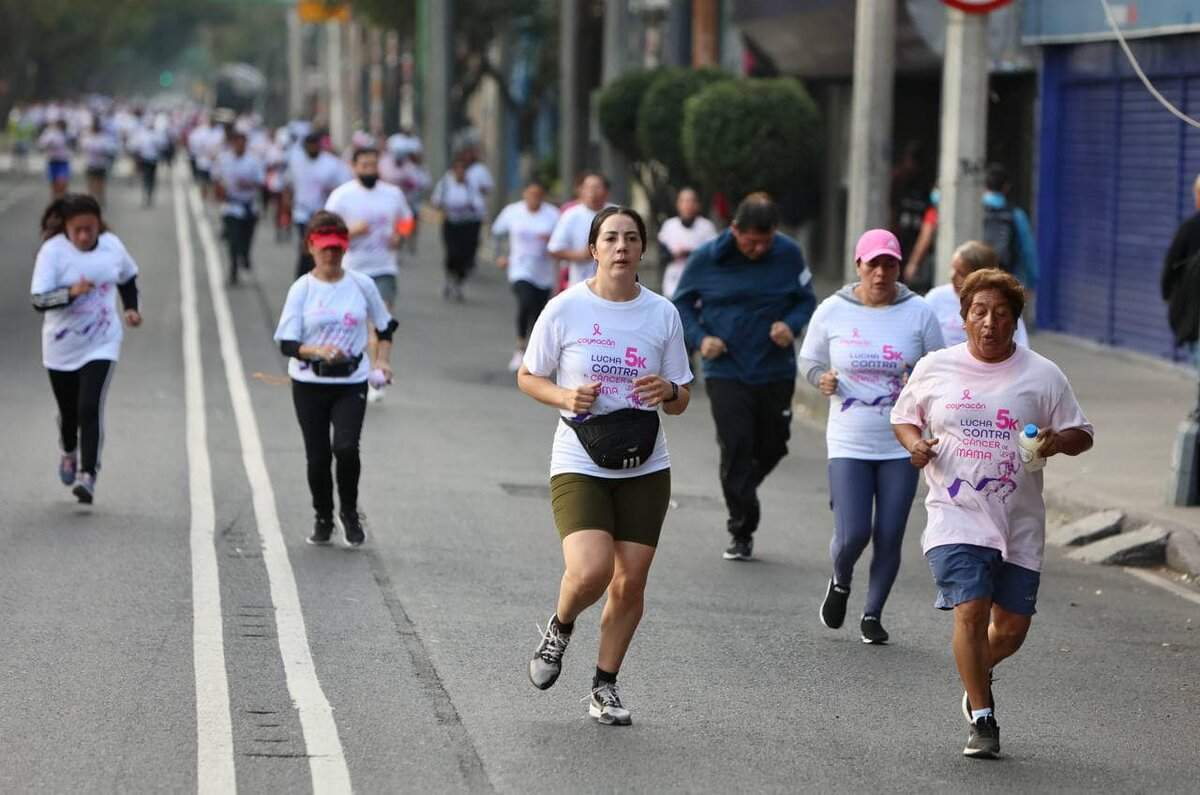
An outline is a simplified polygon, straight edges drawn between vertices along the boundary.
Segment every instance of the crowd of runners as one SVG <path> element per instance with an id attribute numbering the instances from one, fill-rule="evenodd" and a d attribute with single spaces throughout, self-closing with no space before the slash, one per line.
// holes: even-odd
<path id="1" fill-rule="evenodd" d="M 949 256 L 953 280 L 921 296 L 901 280 L 906 251 L 889 229 L 864 230 L 853 253 L 856 279 L 818 304 L 801 246 L 781 231 L 780 207 L 765 193 L 744 197 L 724 230 L 705 217 L 700 193 L 681 186 L 676 210 L 651 239 L 639 212 L 610 202 L 608 179 L 595 171 L 579 175 L 561 207 L 549 203 L 547 186 L 530 179 L 514 203 L 496 206 L 497 188 L 472 139 L 455 148 L 450 168 L 434 180 L 422 164 L 423 143 L 407 130 L 387 136 L 357 132 L 338 150 L 325 131 L 300 120 L 271 131 L 255 116 L 92 103 L 21 108 L 10 124 L 23 151 L 42 150 L 53 200 L 45 212 L 31 288 L 35 308 L 44 315 L 43 355 L 59 417 L 58 476 L 81 503 L 96 500 L 105 395 L 119 354 L 123 325 L 140 325 L 136 262 L 104 224 L 105 181 L 117 157 L 133 158 L 146 206 L 153 204 L 158 164 L 183 164 L 220 215 L 231 287 L 251 270 L 255 227 L 265 218 L 279 244 L 295 239 L 296 275 L 274 334 L 288 367 L 315 517 L 308 543 L 328 546 L 338 531 L 350 547 L 366 542 L 366 523 L 358 502 L 359 440 L 368 403 L 382 400 L 390 378 L 399 264 L 413 249 L 422 204 L 440 218 L 447 302 L 463 302 L 486 227 L 515 298 L 515 347 L 508 365 L 522 393 L 557 410 L 549 473 L 552 512 L 564 559 L 561 587 L 527 673 L 535 688 L 548 689 L 558 680 L 575 624 L 586 609 L 606 595 L 589 711 L 601 724 L 630 724 L 616 679 L 644 610 L 644 592 L 671 496 L 671 465 L 662 415 L 677 416 L 689 408 L 697 360 L 718 438 L 720 484 L 728 515 L 725 560 L 749 561 L 762 514 L 757 490 L 788 452 L 794 390 L 814 388 L 830 400 L 826 436 L 832 526 L 828 582 L 812 600 L 822 625 L 838 631 L 847 619 L 856 565 L 868 546 L 873 550 L 858 628 L 865 645 L 888 643 L 882 614 L 900 566 L 902 542 L 922 472 L 928 489 L 922 546 L 936 584 L 936 607 L 954 612 L 953 649 L 962 684 L 968 756 L 995 757 L 1000 750 L 991 672 L 1025 640 L 1035 609 L 1046 530 L 1040 465 L 1048 457 L 1086 452 L 1093 433 L 1060 369 L 1029 348 L 1023 321 L 1025 289 L 991 245 L 967 240 Z M 73 159 L 86 162 L 87 193 L 67 193 Z M 657 251 L 660 274 L 642 267 L 650 251 Z"/>

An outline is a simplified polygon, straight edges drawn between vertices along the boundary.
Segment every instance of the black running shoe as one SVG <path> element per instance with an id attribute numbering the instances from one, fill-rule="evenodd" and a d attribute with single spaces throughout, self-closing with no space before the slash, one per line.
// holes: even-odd
<path id="1" fill-rule="evenodd" d="M 964 717 L 968 723 L 972 723 L 972 709 L 967 692 L 964 690 L 961 701 L 961 707 Z M 990 705 L 993 711 L 997 711 L 992 686 L 994 682 L 994 672 L 989 670 L 989 695 Z"/>
<path id="2" fill-rule="evenodd" d="M 831 578 L 828 585 L 826 594 L 820 609 L 820 619 L 824 626 L 831 629 L 838 629 L 843 625 L 845 616 L 850 588 L 846 586 L 836 585 Z"/>
<path id="3" fill-rule="evenodd" d="M 889 635 L 882 626 L 879 618 L 872 616 L 865 616 L 861 619 L 860 626 L 861 641 L 866 644 L 886 644 L 889 639 Z"/>
<path id="4" fill-rule="evenodd" d="M 979 719 L 971 725 L 967 742 L 963 750 L 963 755 L 971 758 L 994 759 L 999 757 L 1000 751 L 1000 736 L 999 729 L 994 716 L 988 715 Z"/>
<path id="5" fill-rule="evenodd" d="M 724 560 L 747 561 L 752 560 L 753 552 L 753 539 L 749 537 L 737 537 L 735 536 L 723 554 Z"/>
<path id="6" fill-rule="evenodd" d="M 350 547 L 360 547 L 366 540 L 366 534 L 364 523 L 365 516 L 361 512 L 356 512 L 352 514 L 340 513 L 340 518 L 343 529 L 346 544 Z"/>
<path id="7" fill-rule="evenodd" d="M 315 519 L 313 532 L 306 540 L 308 544 L 322 546 L 326 546 L 331 544 L 331 537 L 335 526 L 332 517 L 323 517 L 319 516 Z"/>

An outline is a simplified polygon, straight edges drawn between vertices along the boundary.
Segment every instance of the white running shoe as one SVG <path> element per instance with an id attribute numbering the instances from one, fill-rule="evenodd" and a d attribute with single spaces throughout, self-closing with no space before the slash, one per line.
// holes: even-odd
<path id="1" fill-rule="evenodd" d="M 518 371 L 523 362 L 524 351 L 519 350 L 515 350 L 508 364 L 508 371 L 514 373 Z"/>
<path id="2" fill-rule="evenodd" d="M 590 696 L 589 715 L 600 723 L 606 725 L 632 725 L 631 713 L 623 705 L 618 692 L 616 683 L 602 683 L 599 687 L 594 688 Z"/>

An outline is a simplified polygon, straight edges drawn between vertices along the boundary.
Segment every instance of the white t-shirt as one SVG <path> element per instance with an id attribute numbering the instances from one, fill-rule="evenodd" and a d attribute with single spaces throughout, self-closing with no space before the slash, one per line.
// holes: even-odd
<path id="1" fill-rule="evenodd" d="M 118 149 L 114 136 L 102 131 L 97 133 L 91 132 L 85 134 L 81 140 L 81 149 L 85 155 L 86 169 L 108 169 L 117 153 Z"/>
<path id="2" fill-rule="evenodd" d="M 658 240 L 673 256 L 664 269 L 663 294 L 668 297 L 672 297 L 680 279 L 689 254 L 705 243 L 717 237 L 718 233 L 712 222 L 703 216 L 695 216 L 690 227 L 685 225 L 678 216 L 666 220 L 658 232 Z M 678 257 L 675 252 L 683 252 Z"/>
<path id="3" fill-rule="evenodd" d="M 369 225 L 369 232 L 351 238 L 350 246 L 343 263 L 344 267 L 369 276 L 394 275 L 398 273 L 395 252 L 389 245 L 398 222 L 411 219 L 412 213 L 402 191 L 396 186 L 380 181 L 371 189 L 366 188 L 359 180 L 355 179 L 336 188 L 326 201 L 325 209 L 340 215 L 349 227 L 365 220 Z"/>
<path id="4" fill-rule="evenodd" d="M 328 197 L 334 189 L 353 178 L 353 173 L 345 163 L 330 153 L 321 150 L 316 158 L 310 159 L 302 147 L 296 146 L 289 158 L 285 183 L 293 188 L 293 218 L 296 223 L 306 224 L 315 212 L 323 208 Z"/>
<path id="5" fill-rule="evenodd" d="M 223 187 L 227 197 L 221 208 L 221 215 L 242 218 L 253 212 L 253 205 L 265 180 L 265 167 L 259 158 L 247 151 L 239 158 L 232 150 L 224 150 L 218 158 L 212 175 Z"/>
<path id="6" fill-rule="evenodd" d="M 598 210 L 592 210 L 584 204 L 580 203 L 570 207 L 560 215 L 548 244 L 548 250 L 553 251 L 577 250 L 587 248 L 591 224 Z M 577 262 L 569 262 L 569 284 L 574 285 L 596 274 L 596 265 L 595 261 Z"/>
<path id="7" fill-rule="evenodd" d="M 38 146 L 45 154 L 48 161 L 55 162 L 70 161 L 70 152 L 66 137 L 63 132 L 56 127 L 52 126 L 46 128 L 38 140 Z"/>
<path id="8" fill-rule="evenodd" d="M 952 284 L 944 284 L 929 290 L 924 298 L 937 315 L 942 334 L 947 347 L 966 342 L 966 335 L 963 320 L 961 316 L 961 302 Z M 1013 340 L 1020 345 L 1029 346 L 1028 334 L 1023 319 L 1019 318 Z"/>
<path id="9" fill-rule="evenodd" d="M 929 523 L 922 537 L 923 552 L 940 545 L 964 543 L 999 549 L 1007 562 L 1036 571 L 1041 571 L 1045 536 L 1045 508 L 1042 495 L 1043 472 L 1028 473 L 1020 459 L 1017 439 L 1025 423 L 1061 431 L 1075 427 L 1093 433 L 1065 376 L 1054 363 L 1022 345 L 1004 362 L 989 364 L 972 357 L 965 343 L 930 354 L 918 364 L 891 413 L 891 423 L 917 425 L 939 440 L 936 457 L 923 469 L 929 490 L 926 502 Z"/>
<path id="10" fill-rule="evenodd" d="M 642 286 L 635 300 L 614 303 L 596 296 L 585 281 L 564 291 L 549 302 L 531 331 L 523 361 L 530 373 L 547 378 L 555 373 L 556 383 L 568 389 L 600 381 L 603 386 L 591 414 L 605 414 L 625 408 L 642 408 L 633 390 L 633 380 L 654 373 L 681 385 L 692 382 L 680 318 L 672 302 Z M 550 474 L 577 473 L 606 478 L 635 477 L 666 469 L 671 465 L 665 435 L 661 428 L 653 454 L 640 467 L 628 470 L 610 470 L 597 466 L 583 449 L 572 429 L 560 421 L 557 425 L 551 456 Z M 564 410 L 561 416 L 573 416 Z"/>
<path id="11" fill-rule="evenodd" d="M 100 235 L 96 247 L 90 251 L 80 251 L 62 234 L 52 237 L 42 245 L 36 257 L 30 292 L 36 295 L 70 287 L 84 277 L 94 285 L 92 290 L 77 297 L 66 306 L 47 310 L 43 315 L 43 366 L 53 370 L 73 371 L 94 360 L 118 360 L 123 333 L 122 317 L 118 309 L 118 285 L 127 282 L 138 274 L 138 267 L 116 235 L 105 232 Z"/>
<path id="12" fill-rule="evenodd" d="M 295 281 L 289 290 L 274 337 L 276 341 L 293 340 L 309 346 L 335 345 L 351 357 L 362 356 L 356 372 L 344 378 L 319 377 L 313 374 L 310 365 L 293 357 L 288 361 L 288 372 L 291 379 L 311 383 L 361 383 L 367 379 L 371 364 L 365 354 L 368 340 L 368 320 L 378 329 L 386 329 L 392 318 L 375 284 L 369 276 L 345 269 L 343 278 L 333 283 L 322 281 L 308 273 Z"/>
<path id="13" fill-rule="evenodd" d="M 465 178 L 472 187 L 482 195 L 486 196 L 494 190 L 494 181 L 490 172 L 486 165 L 482 161 L 477 161 L 468 167 L 465 172 Z"/>
<path id="14" fill-rule="evenodd" d="M 556 263 L 547 255 L 547 244 L 558 220 L 558 212 L 556 206 L 543 202 L 536 212 L 531 212 L 523 200 L 507 205 L 493 222 L 491 231 L 494 237 L 509 235 L 509 260 L 507 275 L 509 282 L 525 281 L 543 289 L 552 289 L 556 282 Z"/>
<path id="15" fill-rule="evenodd" d="M 433 205 L 444 212 L 447 220 L 453 223 L 480 221 L 485 213 L 485 203 L 482 195 L 469 180 L 459 181 L 455 179 L 452 173 L 446 173 L 434 187 L 430 200 Z"/>
<path id="16" fill-rule="evenodd" d="M 838 390 L 831 398 L 826 433 L 828 457 L 870 460 L 886 460 L 909 457 L 909 453 L 896 441 L 888 415 L 902 389 L 905 374 L 925 355 L 944 346 L 933 310 L 918 295 L 885 307 L 872 308 L 849 300 L 838 293 L 824 300 L 818 307 L 809 322 L 800 353 L 801 358 L 838 371 Z"/>

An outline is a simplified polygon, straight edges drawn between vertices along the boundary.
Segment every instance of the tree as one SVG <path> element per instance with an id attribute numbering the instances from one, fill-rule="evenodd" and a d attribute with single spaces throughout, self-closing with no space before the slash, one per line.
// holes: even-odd
<path id="1" fill-rule="evenodd" d="M 790 78 L 774 79 L 744 79 L 715 83 L 686 101 L 683 130 L 683 148 L 688 167 L 706 189 L 723 192 L 733 205 L 753 191 L 766 191 L 793 208 L 794 221 L 804 220 L 811 210 L 810 196 L 817 183 L 822 149 L 820 115 L 815 103 L 800 83 Z"/>
<path id="2" fill-rule="evenodd" d="M 640 147 L 637 134 L 639 112 L 642 107 L 642 101 L 648 89 L 662 73 L 663 69 L 643 69 L 624 73 L 602 89 L 597 100 L 597 114 L 601 132 L 611 145 L 632 162 L 641 163 L 647 158 Z"/>
<path id="3" fill-rule="evenodd" d="M 714 69 L 689 69 L 673 67 L 661 70 L 644 93 L 637 113 L 636 130 L 639 151 L 643 153 L 645 158 L 660 165 L 665 172 L 665 180 L 676 189 L 696 180 L 689 172 L 683 150 L 682 135 L 685 101 L 713 83 L 731 79 L 727 73 Z"/>

